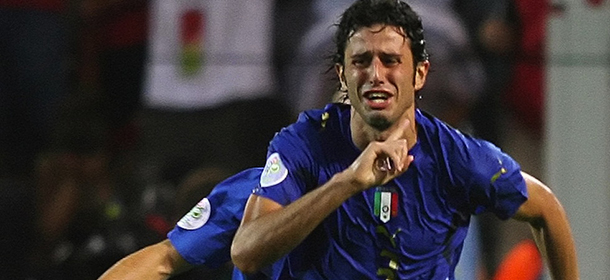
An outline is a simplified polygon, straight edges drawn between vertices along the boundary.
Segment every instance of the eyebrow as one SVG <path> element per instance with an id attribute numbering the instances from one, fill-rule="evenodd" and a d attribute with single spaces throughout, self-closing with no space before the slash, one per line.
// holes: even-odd
<path id="1" fill-rule="evenodd" d="M 366 50 L 368 51 L 353 54 L 348 57 L 353 58 L 373 57 L 373 53 L 369 50 Z M 395 52 L 382 52 L 381 51 L 380 56 L 385 57 L 402 57 L 402 54 Z"/>
<path id="2" fill-rule="evenodd" d="M 356 53 L 349 56 L 351 58 L 357 58 L 372 57 L 372 52 L 370 51 L 366 51 L 364 52 Z"/>

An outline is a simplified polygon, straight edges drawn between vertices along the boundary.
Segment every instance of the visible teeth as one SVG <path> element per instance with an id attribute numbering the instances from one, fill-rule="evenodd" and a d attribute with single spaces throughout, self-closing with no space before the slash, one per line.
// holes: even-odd
<path id="1" fill-rule="evenodd" d="M 384 93 L 372 93 L 370 94 L 369 94 L 368 98 L 371 99 L 387 99 L 387 95 Z"/>

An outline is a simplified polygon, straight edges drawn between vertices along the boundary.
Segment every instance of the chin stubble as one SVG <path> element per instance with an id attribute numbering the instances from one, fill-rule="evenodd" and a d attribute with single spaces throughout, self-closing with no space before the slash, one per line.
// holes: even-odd
<path id="1" fill-rule="evenodd" d="M 374 116 L 369 119 L 369 125 L 379 131 L 384 131 L 388 129 L 392 124 L 387 118 L 378 116 Z"/>

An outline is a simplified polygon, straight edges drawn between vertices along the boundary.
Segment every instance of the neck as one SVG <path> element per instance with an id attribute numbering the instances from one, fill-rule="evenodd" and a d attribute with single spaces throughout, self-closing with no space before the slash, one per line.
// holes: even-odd
<path id="1" fill-rule="evenodd" d="M 352 107 L 351 113 L 350 126 L 352 139 L 356 147 L 363 151 L 371 141 L 378 141 L 382 142 L 386 140 L 389 135 L 398 128 L 400 122 L 406 118 L 410 120 L 409 129 L 403 132 L 403 138 L 407 140 L 408 148 L 411 149 L 415 144 L 417 140 L 417 132 L 415 118 L 415 112 L 414 108 L 409 109 L 401 116 L 400 120 L 395 121 L 390 127 L 384 130 L 379 130 L 369 125 Z"/>

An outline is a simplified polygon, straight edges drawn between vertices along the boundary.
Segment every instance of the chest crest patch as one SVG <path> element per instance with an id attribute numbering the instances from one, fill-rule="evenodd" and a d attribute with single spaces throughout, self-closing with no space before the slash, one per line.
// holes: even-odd
<path id="1" fill-rule="evenodd" d="M 375 191 L 374 204 L 374 215 L 378 217 L 383 223 L 387 223 L 392 217 L 396 217 L 398 213 L 399 195 L 393 188 L 385 187 L 377 187 Z"/>

